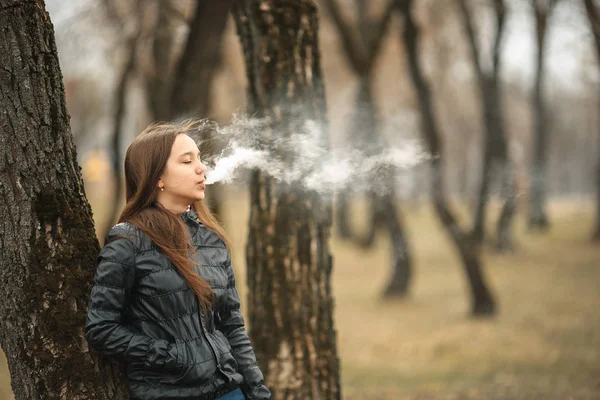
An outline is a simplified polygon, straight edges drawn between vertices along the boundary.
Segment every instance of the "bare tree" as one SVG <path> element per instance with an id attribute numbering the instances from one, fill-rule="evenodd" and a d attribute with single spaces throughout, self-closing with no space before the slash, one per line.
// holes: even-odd
<path id="1" fill-rule="evenodd" d="M 325 5 L 341 37 L 344 51 L 350 66 L 359 79 L 359 86 L 349 135 L 352 141 L 370 154 L 380 153 L 384 146 L 384 141 L 379 131 L 380 123 L 374 99 L 372 85 L 375 62 L 380 52 L 384 38 L 389 26 L 393 10 L 393 2 L 390 2 L 379 19 L 373 20 L 368 17 L 368 2 L 364 0 L 356 0 L 358 20 L 356 28 L 351 27 L 345 20 L 336 0 L 325 0 Z M 390 235 L 392 243 L 392 273 L 383 296 L 403 296 L 407 294 L 411 275 L 411 260 L 407 237 L 402 224 L 401 213 L 396 204 L 396 196 L 394 186 L 394 174 L 392 170 L 377 171 L 377 177 L 386 187 L 381 190 L 373 190 L 369 192 L 371 211 L 369 231 L 365 237 L 356 239 L 363 247 L 370 247 L 374 242 L 378 227 L 384 226 Z M 348 209 L 348 194 L 346 190 L 340 190 L 337 199 L 336 211 L 339 233 L 342 238 L 357 238 L 350 228 Z"/>
<path id="2" fill-rule="evenodd" d="M 596 49 L 599 68 L 600 70 L 600 10 L 598 6 L 594 5 L 593 0 L 583 0 L 593 36 Z M 593 236 L 593 240 L 600 241 L 600 156 L 598 156 L 597 161 L 596 184 L 597 195 L 596 206 L 596 228 Z M 600 122 L 598 132 L 600 134 Z M 600 141 L 600 135 L 599 136 Z"/>
<path id="3" fill-rule="evenodd" d="M 473 235 L 478 244 L 483 241 L 485 234 L 486 207 L 489 198 L 490 184 L 494 177 L 498 177 L 501 183 L 504 202 L 497 229 L 497 248 L 502 251 L 513 247 L 512 231 L 511 227 L 516 209 L 516 200 L 514 192 L 512 166 L 509 157 L 505 131 L 500 85 L 500 57 L 506 11 L 504 0 L 493 0 L 493 7 L 496 19 L 496 27 L 493 50 L 492 68 L 489 72 L 483 67 L 470 9 L 465 0 L 457 0 L 464 28 L 467 34 L 470 51 L 482 103 L 482 113 L 484 128 L 484 155 L 482 175 L 473 231 Z"/>
<path id="4" fill-rule="evenodd" d="M 0 231 L 0 342 L 7 356 L 15 399 L 126 399 L 127 393 L 120 369 L 111 364 L 105 364 L 92 356 L 88 350 L 83 330 L 87 299 L 93 279 L 93 270 L 99 247 L 94 230 L 91 209 L 86 199 L 69 125 L 62 79 L 51 20 L 41 0 L 28 1 L 0 0 L 0 82 L 0 134 L 2 166 L 0 170 L 0 217 L 2 227 Z"/>
<path id="5" fill-rule="evenodd" d="M 530 229 L 545 230 L 549 228 L 549 222 L 546 210 L 546 169 L 548 150 L 548 129 L 546 123 L 547 118 L 543 88 L 545 73 L 545 56 L 548 19 L 557 0 L 531 0 L 535 16 L 536 26 L 537 51 L 536 64 L 536 77 L 532 100 L 535 125 L 532 163 L 531 172 L 531 186 L 528 213 L 528 225 Z"/>
<path id="6" fill-rule="evenodd" d="M 250 192 L 251 200 L 247 257 L 249 296 L 248 308 L 251 338 L 268 386 L 276 399 L 341 399 L 339 367 L 333 318 L 333 301 L 330 284 L 332 265 L 329 242 L 331 233 L 331 198 L 292 184 L 277 182 L 267 172 L 253 171 L 251 175 Z M 237 0 L 234 6 L 234 15 L 244 54 L 248 83 L 250 114 L 264 118 L 267 124 L 261 133 L 267 147 L 272 140 L 285 141 L 307 134 L 303 121 L 310 120 L 322 129 L 322 146 L 329 147 L 324 89 L 320 65 L 317 9 L 312 0 Z M 289 165 L 295 161 L 293 154 L 284 151 L 271 154 Z"/>
<path id="7" fill-rule="evenodd" d="M 105 0 L 106 10 L 108 18 L 124 24 L 136 24 L 140 26 L 134 40 L 127 40 L 126 47 L 129 55 L 116 88 L 115 114 L 112 140 L 113 166 L 116 187 L 110 219 L 106 223 L 109 228 L 117 218 L 122 194 L 120 177 L 122 158 L 120 150 L 120 129 L 124 112 L 127 81 L 135 74 L 133 67 L 140 56 L 137 51 L 139 47 L 138 42 L 149 36 L 151 43 L 151 67 L 143 67 L 147 105 L 153 120 L 169 120 L 190 117 L 206 117 L 210 110 L 210 90 L 215 73 L 219 64 L 221 41 L 233 0 L 221 0 L 217 2 L 206 0 L 197 0 L 193 17 L 189 23 L 187 39 L 180 56 L 177 60 L 173 60 L 175 42 L 174 35 L 183 18 L 171 0 L 162 0 L 155 3 L 156 21 L 150 32 L 141 31 L 151 5 L 137 0 L 137 7 L 127 12 L 118 13 L 118 2 L 114 0 Z M 219 195 L 215 186 L 210 195 L 213 211 L 219 214 L 218 201 Z M 210 131 L 204 131 L 200 141 L 210 142 Z M 210 147 L 203 146 L 204 151 Z"/>
<path id="8" fill-rule="evenodd" d="M 453 241 L 459 253 L 464 266 L 471 290 L 472 300 L 472 314 L 476 316 L 493 314 L 496 310 L 495 302 L 483 276 L 481 256 L 481 247 L 466 233 L 461 228 L 449 207 L 445 192 L 444 183 L 443 159 L 444 153 L 438 126 L 433 106 L 429 84 L 422 72 L 422 68 L 419 59 L 419 29 L 412 16 L 413 0 L 395 0 L 395 7 L 403 14 L 404 28 L 402 38 L 407 54 L 406 58 L 421 113 L 421 130 L 429 151 L 434 156 L 431 161 L 432 171 L 431 187 L 436 213 Z"/>
<path id="9" fill-rule="evenodd" d="M 112 203 L 110 204 L 111 210 L 108 215 L 113 217 L 106 220 L 102 232 L 108 232 L 119 215 L 119 208 L 123 196 L 122 173 L 122 160 L 121 147 L 122 127 L 123 117 L 126 111 L 126 98 L 128 83 L 134 72 L 139 32 L 129 37 L 126 51 L 127 53 L 125 62 L 119 75 L 115 92 L 113 116 L 113 130 L 111 138 L 111 146 L 112 152 L 111 156 L 114 187 Z"/>

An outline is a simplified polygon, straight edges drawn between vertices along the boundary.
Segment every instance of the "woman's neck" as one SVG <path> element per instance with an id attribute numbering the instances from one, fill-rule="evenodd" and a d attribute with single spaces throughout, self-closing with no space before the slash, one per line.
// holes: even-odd
<path id="1" fill-rule="evenodd" d="M 188 209 L 189 204 L 188 203 L 178 202 L 168 201 L 168 199 L 160 199 L 160 198 L 156 200 L 160 204 L 167 210 L 177 215 L 186 212 Z"/>

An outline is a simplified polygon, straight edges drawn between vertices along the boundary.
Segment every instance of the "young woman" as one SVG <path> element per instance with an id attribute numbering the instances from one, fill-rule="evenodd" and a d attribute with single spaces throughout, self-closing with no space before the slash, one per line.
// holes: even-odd
<path id="1" fill-rule="evenodd" d="M 195 123 L 151 125 L 132 142 L 125 156 L 126 204 L 117 224 L 107 234 L 104 248 L 100 252 L 86 322 L 86 337 L 90 345 L 108 355 L 117 357 L 125 363 L 131 400 L 177 399 L 195 400 L 208 399 L 271 399 L 271 394 L 265 386 L 251 343 L 244 327 L 227 238 L 223 230 L 202 201 L 205 195 L 205 168 L 200 159 L 199 148 L 188 134 L 195 129 Z"/>

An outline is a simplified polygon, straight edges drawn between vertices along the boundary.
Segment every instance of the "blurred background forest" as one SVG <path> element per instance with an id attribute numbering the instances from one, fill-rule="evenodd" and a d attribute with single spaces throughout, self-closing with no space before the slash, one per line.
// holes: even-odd
<path id="1" fill-rule="evenodd" d="M 320 50 L 333 148 L 376 140 L 388 146 L 418 140 L 426 150 L 423 97 L 418 96 L 419 73 L 428 80 L 430 100 L 443 153 L 441 159 L 445 192 L 443 200 L 456 224 L 440 220 L 440 199 L 431 187 L 437 171 L 429 161 L 395 172 L 388 183 L 391 189 L 383 198 L 357 188 L 335 195 L 332 249 L 334 258 L 333 289 L 343 397 L 350 399 L 600 399 L 600 231 L 597 193 L 600 188 L 600 42 L 595 42 L 592 20 L 583 0 L 413 0 L 410 23 L 400 2 L 381 0 L 318 0 Z M 102 239 L 125 201 L 120 179 L 123 154 L 131 140 L 153 120 L 171 120 L 185 114 L 208 117 L 225 127 L 236 114 L 244 114 L 248 95 L 243 53 L 229 9 L 231 1 L 179 0 L 82 0 L 75 2 L 45 0 L 54 25 L 74 138 L 98 237 Z M 234 243 L 234 256 L 242 300 L 247 296 L 245 246 L 248 230 L 249 194 L 242 178 L 234 183 L 210 186 L 206 193 Z M 470 288 L 463 265 L 478 261 L 486 294 Z M 410 24 L 419 26 L 418 71 L 410 58 Z M 5 358 L 0 365 L 0 400 L 12 398 Z M 600 3 L 589 0 L 599 18 Z"/>

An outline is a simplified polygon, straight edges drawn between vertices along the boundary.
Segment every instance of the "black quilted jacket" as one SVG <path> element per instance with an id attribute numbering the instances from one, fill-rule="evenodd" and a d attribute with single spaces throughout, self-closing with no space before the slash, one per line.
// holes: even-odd
<path id="1" fill-rule="evenodd" d="M 211 317 L 207 317 L 200 311 L 197 297 L 169 260 L 139 228 L 127 223 L 117 224 L 107 235 L 106 244 L 99 254 L 94 286 L 91 293 L 86 325 L 86 338 L 92 347 L 125 362 L 131 399 L 147 400 L 170 399 L 210 399 L 218 391 L 240 387 L 248 399 L 271 399 L 271 394 L 266 388 L 245 328 L 229 252 L 220 238 L 198 221 L 196 215 L 191 211 L 180 215 L 186 224 L 197 250 L 193 258 L 201 267 L 195 268 L 210 284 L 215 294 L 215 301 Z"/>

